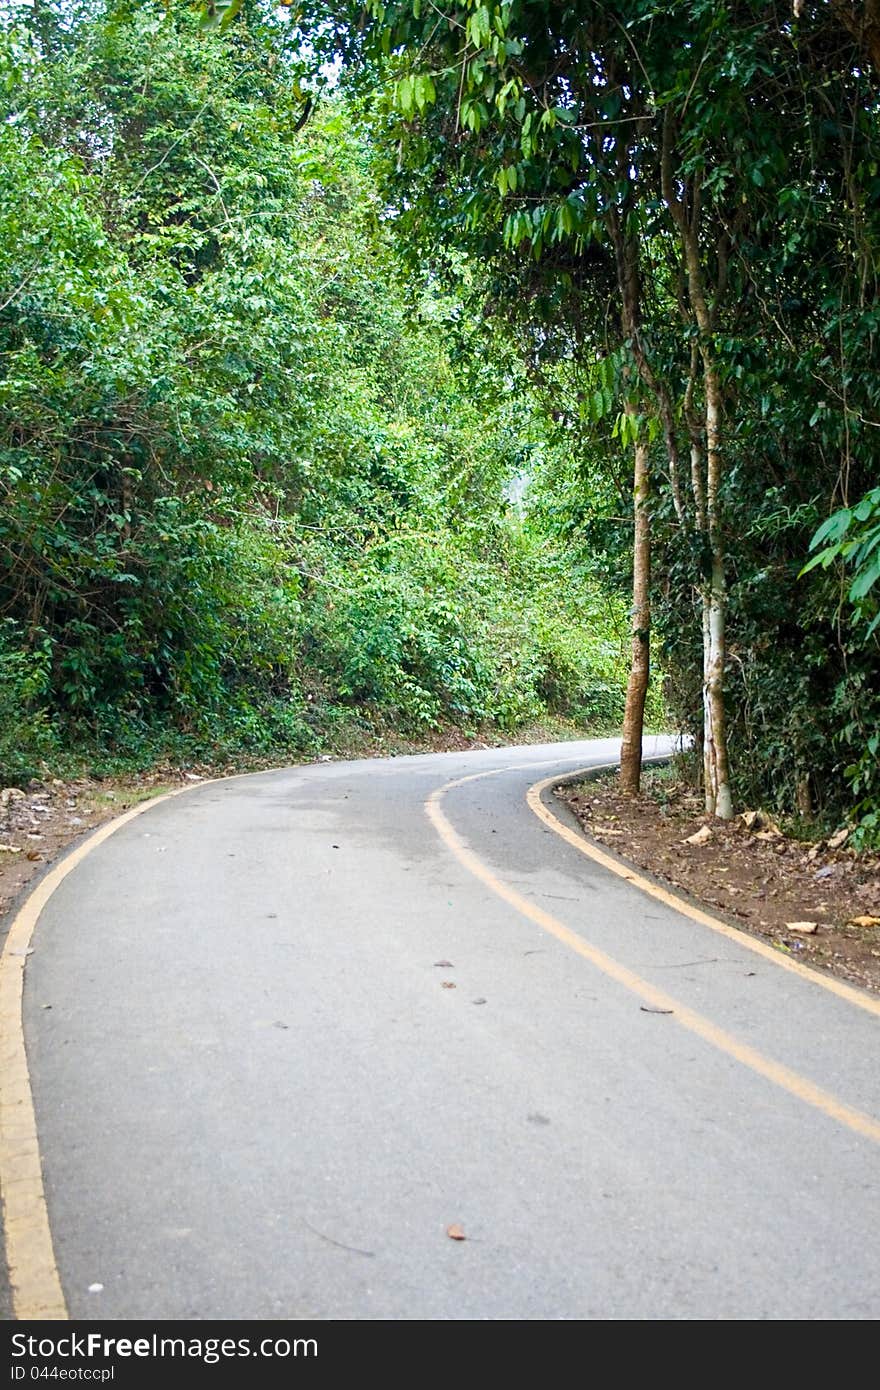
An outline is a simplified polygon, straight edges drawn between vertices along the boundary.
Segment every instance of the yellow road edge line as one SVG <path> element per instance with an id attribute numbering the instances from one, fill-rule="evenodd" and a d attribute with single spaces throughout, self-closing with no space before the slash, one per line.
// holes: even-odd
<path id="1" fill-rule="evenodd" d="M 656 900 L 782 968 L 880 1018 L 880 1000 L 832 976 L 823 974 L 786 955 L 767 943 L 713 916 L 657 884 L 596 846 L 584 836 L 563 823 L 540 798 L 548 788 L 578 779 L 597 769 L 585 768 L 572 773 L 544 778 L 529 789 L 525 798 L 531 810 L 546 825 L 584 855 Z"/>
<path id="2" fill-rule="evenodd" d="M 95 830 L 44 875 L 13 917 L 0 958 L 0 1195 L 7 1266 L 12 1290 L 13 1312 L 16 1320 L 67 1320 L 69 1316 L 57 1266 L 45 1198 L 40 1151 L 24 1036 L 22 1010 L 25 967 L 35 928 L 43 910 L 61 883 L 91 852 L 130 821 L 163 802 L 197 787 L 176 788 L 137 805 Z M 198 787 L 217 781 L 234 779 L 204 779 Z"/>
<path id="3" fill-rule="evenodd" d="M 57 1267 L 45 1197 L 40 1150 L 23 1029 L 22 1011 L 25 968 L 33 934 L 43 910 L 61 883 L 90 853 L 128 823 L 159 804 L 199 788 L 287 770 L 287 766 L 212 778 L 172 789 L 140 803 L 97 828 L 45 874 L 20 907 L 10 925 L 0 957 L 0 1211 L 15 1320 L 67 1320 L 69 1316 Z"/>
<path id="4" fill-rule="evenodd" d="M 450 790 L 467 782 L 513 770 L 502 768 L 452 781 L 435 790 L 425 802 L 426 813 L 440 839 L 465 868 L 495 894 L 521 914 L 583 958 L 608 977 L 629 990 L 650 1007 L 669 1011 L 679 1025 L 702 1039 L 717 1050 L 859 1135 L 880 1144 L 880 1121 L 847 1105 L 800 1074 L 769 1058 L 648 982 L 524 897 L 497 877 L 464 842 L 441 808 L 441 801 Z M 544 781 L 544 785 L 564 780 L 558 775 Z"/>

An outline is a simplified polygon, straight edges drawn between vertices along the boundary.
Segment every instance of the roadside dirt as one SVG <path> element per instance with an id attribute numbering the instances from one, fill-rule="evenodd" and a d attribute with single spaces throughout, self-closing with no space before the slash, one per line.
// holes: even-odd
<path id="1" fill-rule="evenodd" d="M 576 815 L 588 836 L 663 882 L 687 894 L 708 911 L 771 943 L 777 949 L 880 994 L 880 854 L 856 853 L 838 835 L 817 843 L 795 839 L 783 833 L 770 816 L 751 813 L 730 823 L 706 822 L 700 796 L 662 773 L 647 772 L 642 797 L 632 800 L 619 795 L 616 779 L 606 778 L 561 788 L 558 793 Z M 687 842 L 697 834 L 703 843 Z"/>
<path id="2" fill-rule="evenodd" d="M 97 780 L 91 779 L 32 781 L 25 790 L 11 787 L 0 790 L 0 923 L 24 887 L 71 844 L 91 829 L 123 812 L 136 803 L 177 786 L 193 784 L 203 779 L 195 774 L 177 773 L 165 771 L 130 778 Z"/>

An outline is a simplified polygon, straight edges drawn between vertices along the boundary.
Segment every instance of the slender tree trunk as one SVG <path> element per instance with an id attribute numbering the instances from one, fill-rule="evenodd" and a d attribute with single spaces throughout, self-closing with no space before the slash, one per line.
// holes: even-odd
<path id="1" fill-rule="evenodd" d="M 694 394 L 699 364 L 699 351 L 696 344 L 692 344 L 690 370 L 684 398 L 684 414 L 689 436 L 692 491 L 697 529 L 702 533 L 708 532 L 705 489 L 703 449 L 703 431 L 694 403 Z"/>
<path id="2" fill-rule="evenodd" d="M 696 354 L 692 349 L 691 371 L 685 405 L 692 437 L 692 474 L 698 523 L 708 544 L 708 574 L 700 578 L 703 644 L 703 758 L 706 812 L 721 819 L 733 818 L 728 755 L 723 680 L 727 650 L 726 637 L 727 602 L 724 551 L 720 510 L 720 487 L 723 474 L 721 409 L 722 395 L 713 342 L 713 315 L 707 299 L 698 232 L 700 202 L 698 182 L 691 187 L 690 209 L 676 187 L 672 171 L 673 119 L 669 112 L 664 123 L 661 174 L 663 196 L 680 235 L 689 304 L 699 335 Z M 700 452 L 694 429 L 693 388 L 698 357 L 702 367 L 705 407 L 704 431 L 706 454 L 705 488 L 703 482 Z"/>
<path id="3" fill-rule="evenodd" d="M 699 352 L 697 346 L 692 344 L 690 371 L 684 399 L 684 411 L 690 439 L 691 480 L 697 533 L 708 545 L 708 531 L 704 452 L 703 445 L 703 429 L 693 401 L 699 363 Z M 712 620 L 709 585 L 702 578 L 700 587 L 703 668 L 702 684 L 703 724 L 702 759 L 704 788 L 706 792 L 706 806 L 710 814 L 714 814 L 714 798 L 710 794 L 714 784 L 714 773 L 711 753 L 712 741 L 706 738 L 706 731 L 711 719 L 707 698 L 712 640 Z"/>
<path id="4" fill-rule="evenodd" d="M 633 425 L 635 435 L 633 493 L 634 521 L 633 564 L 633 592 L 631 626 L 631 660 L 626 697 L 621 748 L 620 787 L 625 795 L 639 795 L 641 777 L 644 712 L 650 675 L 650 558 L 651 554 L 648 445 L 635 432 L 639 409 L 635 399 L 631 396 L 625 401 L 624 411 Z M 624 338 L 633 353 L 640 377 L 644 378 L 646 358 L 640 348 L 641 311 L 641 284 L 639 270 L 639 243 L 615 209 L 609 216 L 609 229 L 614 247 L 621 306 L 621 325 Z"/>
<path id="5" fill-rule="evenodd" d="M 626 697 L 621 750 L 620 787 L 625 795 L 637 795 L 640 788 L 644 713 L 650 674 L 650 627 L 651 621 L 650 598 L 651 546 L 650 531 L 648 445 L 639 439 L 634 445 L 634 487 L 633 596 L 631 628 L 631 662 Z M 626 413 L 633 418 L 638 412 L 634 403 L 626 403 Z"/>
<path id="6" fill-rule="evenodd" d="M 707 813 L 722 819 L 732 819 L 733 811 L 727 745 L 723 680 L 726 655 L 726 624 L 727 602 L 724 555 L 720 526 L 718 495 L 721 478 L 720 420 L 721 394 L 717 371 L 708 351 L 704 357 L 704 384 L 706 399 L 707 484 L 706 491 L 707 524 L 711 559 L 710 573 L 705 586 L 704 604 L 707 610 L 704 628 L 704 682 L 704 765 L 708 775 L 705 786 Z"/>
<path id="7" fill-rule="evenodd" d="M 707 700 L 709 669 L 709 660 L 711 644 L 711 621 L 709 591 L 705 583 L 700 589 L 702 635 L 702 667 L 703 673 L 701 686 L 703 718 L 702 743 L 702 759 L 703 781 L 706 811 L 710 815 L 714 814 L 714 797 L 710 794 L 713 787 L 713 767 L 710 752 L 710 744 L 706 736 L 707 726 L 709 719 Z"/>
<path id="8" fill-rule="evenodd" d="M 809 773 L 799 775 L 796 786 L 796 803 L 799 814 L 808 819 L 812 817 L 813 811 L 812 796 Z"/>
<path id="9" fill-rule="evenodd" d="M 723 563 L 713 555 L 711 577 L 702 594 L 704 644 L 703 708 L 704 712 L 703 757 L 706 813 L 721 819 L 732 819 L 733 807 L 727 752 L 726 719 L 723 691 L 723 679 L 725 652 L 725 623 L 726 601 Z"/>

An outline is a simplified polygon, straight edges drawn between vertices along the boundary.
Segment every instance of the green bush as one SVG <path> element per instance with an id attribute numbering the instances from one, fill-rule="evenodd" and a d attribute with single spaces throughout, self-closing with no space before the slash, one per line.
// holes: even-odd
<path id="1" fill-rule="evenodd" d="M 44 704 L 49 682 L 50 645 L 43 635 L 28 652 L 22 648 L 22 636 L 12 621 L 0 622 L 0 781 L 3 785 L 23 783 L 40 772 L 43 762 L 51 760 L 59 748 L 58 733 Z"/>
<path id="2" fill-rule="evenodd" d="M 620 717 L 625 676 L 619 647 L 595 634 L 607 628 L 607 604 L 536 524 L 531 531 L 505 503 L 505 488 L 547 425 L 542 408 L 510 346 L 499 340 L 487 355 L 485 328 L 457 292 L 401 269 L 393 254 L 366 137 L 337 93 L 301 128 L 302 98 L 293 64 L 277 64 L 263 32 L 203 33 L 196 12 L 110 2 L 61 23 L 50 44 L 0 29 L 0 56 L 13 54 L 7 96 L 14 118 L 0 125 L 0 281 L 19 290 L 0 299 L 0 551 L 0 611 L 6 614 L 0 701 L 4 758 L 11 775 L 24 776 L 59 745 L 89 749 L 95 767 L 173 757 L 221 759 L 311 750 L 349 721 L 394 724 L 402 731 L 495 723 L 506 732 L 550 712 L 603 723 Z"/>

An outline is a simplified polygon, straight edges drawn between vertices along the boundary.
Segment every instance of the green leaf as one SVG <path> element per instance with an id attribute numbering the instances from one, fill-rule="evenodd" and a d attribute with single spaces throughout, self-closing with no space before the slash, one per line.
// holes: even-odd
<path id="1" fill-rule="evenodd" d="M 826 541 L 838 541 L 844 536 L 852 521 L 852 512 L 848 509 L 841 509 L 828 518 L 817 529 L 810 542 L 811 551 Z"/>
<path id="2" fill-rule="evenodd" d="M 863 599 L 868 593 L 880 576 L 880 559 L 858 573 L 853 581 L 849 591 L 849 598 L 854 603 Z"/>

